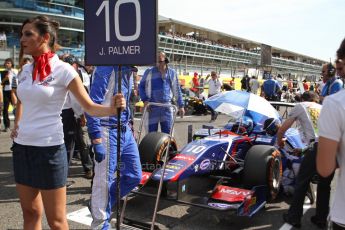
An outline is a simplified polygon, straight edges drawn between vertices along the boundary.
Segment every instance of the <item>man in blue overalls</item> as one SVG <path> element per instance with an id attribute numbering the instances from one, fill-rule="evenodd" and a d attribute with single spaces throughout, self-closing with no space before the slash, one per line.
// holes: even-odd
<path id="1" fill-rule="evenodd" d="M 94 174 L 91 198 L 91 212 L 93 220 L 91 227 L 93 229 L 97 228 L 106 229 L 110 228 L 110 219 L 112 207 L 116 205 L 116 178 L 117 154 L 117 129 L 121 129 L 121 174 L 120 187 L 121 197 L 123 197 L 139 184 L 141 177 L 141 168 L 138 148 L 129 124 L 130 114 L 129 101 L 133 83 L 132 72 L 132 68 L 127 66 L 121 67 L 122 75 L 122 93 L 126 100 L 127 105 L 125 110 L 121 114 L 121 127 L 117 127 L 117 116 L 99 118 L 95 117 L 87 116 L 87 121 L 88 131 L 94 148 L 95 160 Z M 118 74 L 119 69 L 115 66 L 97 66 L 93 74 L 90 95 L 91 99 L 96 103 L 101 104 L 110 104 L 112 96 L 117 93 Z"/>
<path id="2" fill-rule="evenodd" d="M 184 105 L 181 90 L 178 79 L 176 71 L 168 67 L 169 62 L 164 52 L 160 52 L 158 55 L 157 66 L 147 69 L 144 74 L 140 82 L 139 87 L 139 92 L 141 100 L 143 101 L 145 106 L 150 102 L 153 102 L 167 104 L 171 104 L 173 99 L 175 98 L 179 109 L 180 116 L 183 117 L 184 113 Z M 158 123 L 160 123 L 161 131 L 169 134 L 171 129 L 173 117 L 172 110 L 171 108 L 155 106 L 150 106 L 149 111 L 148 128 L 148 132 L 154 132 L 158 130 Z"/>

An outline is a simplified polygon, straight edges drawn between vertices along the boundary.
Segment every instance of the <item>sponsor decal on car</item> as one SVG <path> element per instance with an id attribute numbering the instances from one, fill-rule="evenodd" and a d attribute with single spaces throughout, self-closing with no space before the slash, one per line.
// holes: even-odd
<path id="1" fill-rule="evenodd" d="M 240 203 L 236 204 L 230 204 L 222 203 L 214 202 L 210 202 L 209 201 L 208 206 L 218 209 L 223 210 L 232 209 L 236 209 L 241 205 Z"/>
<path id="2" fill-rule="evenodd" d="M 213 192 L 211 198 L 218 200 L 221 200 L 229 202 L 240 202 L 244 201 L 247 197 L 251 197 L 251 196 L 253 193 L 253 191 L 249 190 L 231 187 L 222 185 L 218 185 Z"/>
<path id="3" fill-rule="evenodd" d="M 203 160 L 200 164 L 200 167 L 199 165 L 200 170 L 204 170 L 208 169 L 211 163 L 212 162 L 208 159 Z"/>
<path id="4" fill-rule="evenodd" d="M 167 169 L 179 170 L 182 168 L 179 166 L 169 164 L 167 165 L 166 166 Z"/>
<path id="5" fill-rule="evenodd" d="M 190 162 L 195 160 L 195 158 L 194 157 L 180 154 L 178 155 L 177 155 L 172 159 L 184 160 Z"/>

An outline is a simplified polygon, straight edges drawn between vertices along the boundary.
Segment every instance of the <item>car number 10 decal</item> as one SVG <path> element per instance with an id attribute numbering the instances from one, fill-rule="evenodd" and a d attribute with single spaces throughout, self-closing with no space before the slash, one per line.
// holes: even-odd
<path id="1" fill-rule="evenodd" d="M 200 153 L 206 149 L 206 147 L 204 146 L 195 145 L 191 145 L 190 148 L 187 149 L 186 152 L 191 152 L 196 154 Z"/>

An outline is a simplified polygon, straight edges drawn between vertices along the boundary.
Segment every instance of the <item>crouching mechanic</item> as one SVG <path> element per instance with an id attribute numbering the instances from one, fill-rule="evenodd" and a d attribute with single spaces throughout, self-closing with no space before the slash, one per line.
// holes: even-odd
<path id="1" fill-rule="evenodd" d="M 122 72 L 122 93 L 126 100 L 126 108 L 121 114 L 121 127 L 117 127 L 117 117 L 113 116 L 100 118 L 92 117 L 87 115 L 87 121 L 88 131 L 93 145 L 95 156 L 94 178 L 93 181 L 91 199 L 91 213 L 93 220 L 91 226 L 92 229 L 106 229 L 110 228 L 110 219 L 112 207 L 116 206 L 116 177 L 117 155 L 117 129 L 121 128 L 121 167 L 120 165 L 121 174 L 120 187 L 121 197 L 123 197 L 139 184 L 141 177 L 141 167 L 138 149 L 133 134 L 129 125 L 130 114 L 129 101 L 133 80 L 131 67 L 124 66 L 121 70 Z M 118 75 L 118 67 L 114 66 L 99 66 L 94 70 L 90 92 L 91 99 L 96 103 L 105 105 L 111 103 L 111 97 L 117 93 Z"/>
<path id="2" fill-rule="evenodd" d="M 310 147 L 304 152 L 304 156 L 300 166 L 297 178 L 294 195 L 289 209 L 287 213 L 283 214 L 283 220 L 293 226 L 298 228 L 301 227 L 301 219 L 303 215 L 303 209 L 304 199 L 307 193 L 310 183 L 316 172 L 316 152 L 318 140 L 318 135 L 317 122 L 322 106 L 316 102 L 320 101 L 317 94 L 312 91 L 306 91 L 301 95 L 302 102 L 296 104 L 294 108 L 290 111 L 288 119 L 284 121 L 277 134 L 277 142 L 280 147 L 284 147 L 284 139 L 283 141 L 284 134 L 292 125 L 296 120 L 298 122 L 303 143 Z M 320 179 L 317 188 L 316 215 L 311 218 L 311 221 L 318 226 L 321 221 L 325 222 L 328 214 L 328 207 L 329 193 L 327 194 L 328 179 Z"/>

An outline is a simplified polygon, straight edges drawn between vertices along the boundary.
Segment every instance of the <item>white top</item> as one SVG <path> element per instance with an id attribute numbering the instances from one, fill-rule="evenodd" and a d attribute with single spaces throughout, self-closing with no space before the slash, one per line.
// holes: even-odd
<path id="1" fill-rule="evenodd" d="M 257 79 L 250 79 L 250 82 L 249 83 L 252 91 L 256 92 L 259 88 L 260 87 L 259 82 Z"/>
<path id="2" fill-rule="evenodd" d="M 218 78 L 215 80 L 214 81 L 211 77 L 211 79 L 207 81 L 209 85 L 208 95 L 209 93 L 209 95 L 213 95 L 217 94 L 221 92 L 222 81 Z"/>
<path id="3" fill-rule="evenodd" d="M 345 224 L 345 214 L 344 210 L 345 204 L 345 143 L 345 137 L 344 133 L 345 129 L 345 119 L 344 121 L 345 113 L 345 92 L 344 90 L 335 94 L 325 97 L 322 110 L 320 116 L 318 124 L 319 128 L 319 135 L 326 138 L 339 142 L 338 150 L 337 155 L 337 161 L 339 165 L 339 174 L 336 185 L 336 189 L 334 198 L 334 202 L 330 211 L 330 216 L 332 221 L 341 224 Z"/>
<path id="4" fill-rule="evenodd" d="M 295 118 L 299 124 L 298 126 L 301 134 L 302 142 L 308 145 L 312 139 L 317 140 L 318 136 L 317 122 L 319 117 L 322 106 L 320 104 L 313 102 L 303 102 L 296 104 L 289 114 L 289 118 Z"/>
<path id="5" fill-rule="evenodd" d="M 18 82 L 17 93 L 23 107 L 22 116 L 19 122 L 18 136 L 14 140 L 17 144 L 36 146 L 50 146 L 59 145 L 64 143 L 63 137 L 63 127 L 60 115 L 66 97 L 68 84 L 77 76 L 77 72 L 67 63 L 60 61 L 57 55 L 55 55 L 50 61 L 52 69 L 52 73 L 41 82 L 37 78 L 35 82 L 32 82 L 32 76 L 33 64 L 25 65 L 22 72 L 18 75 Z"/>

